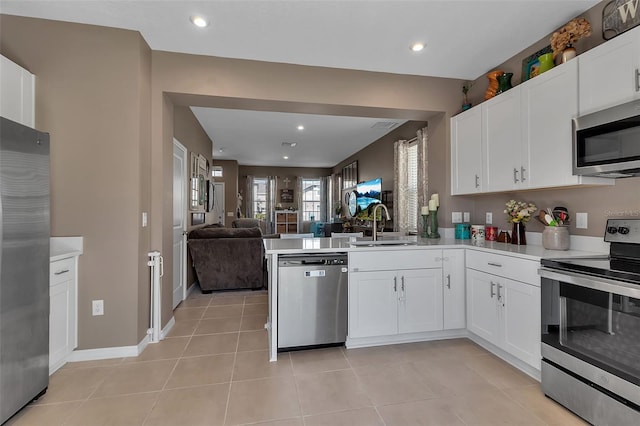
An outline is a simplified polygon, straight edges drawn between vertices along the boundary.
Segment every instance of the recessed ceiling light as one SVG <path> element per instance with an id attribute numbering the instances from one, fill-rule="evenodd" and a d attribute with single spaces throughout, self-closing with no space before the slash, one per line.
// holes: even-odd
<path id="1" fill-rule="evenodd" d="M 306 128 L 302 125 L 298 125 L 297 128 L 297 129 L 301 131 L 305 129 Z"/>
<path id="2" fill-rule="evenodd" d="M 289 147 L 291 148 L 296 147 L 297 143 L 298 142 L 282 142 L 281 146 L 282 145 L 284 147 Z"/>
<path id="3" fill-rule="evenodd" d="M 284 158 L 282 159 L 288 160 L 289 158 L 290 157 L 286 155 L 282 157 Z"/>
<path id="4" fill-rule="evenodd" d="M 203 28 L 207 26 L 208 24 L 207 20 L 203 17 L 198 15 L 195 15 L 190 17 L 191 22 L 198 27 Z"/>
<path id="5" fill-rule="evenodd" d="M 418 52 L 423 50 L 425 46 L 425 44 L 420 42 L 416 42 L 410 46 L 410 49 L 414 52 Z"/>

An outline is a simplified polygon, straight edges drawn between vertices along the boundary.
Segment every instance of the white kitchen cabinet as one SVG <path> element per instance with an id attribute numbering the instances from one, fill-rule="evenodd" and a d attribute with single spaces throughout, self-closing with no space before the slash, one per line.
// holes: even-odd
<path id="1" fill-rule="evenodd" d="M 582 115 L 640 98 L 640 27 L 636 27 L 578 56 L 579 72 L 579 113 Z"/>
<path id="2" fill-rule="evenodd" d="M 484 153 L 486 191 L 493 192 L 517 189 L 523 187 L 520 177 L 521 170 L 527 165 L 526 153 L 522 148 L 521 91 L 521 87 L 517 86 L 481 104 L 482 112 Z"/>
<path id="3" fill-rule="evenodd" d="M 451 191 L 452 195 L 470 194 L 483 192 L 482 129 L 482 109 L 478 107 L 466 111 L 456 116 L 451 119 L 451 170 L 452 176 Z"/>
<path id="4" fill-rule="evenodd" d="M 447 330 L 452 329 L 461 329 L 466 328 L 466 313 L 465 304 L 466 300 L 465 267 L 465 249 L 445 249 L 443 252 L 442 262 L 443 268 L 443 329 Z"/>
<path id="5" fill-rule="evenodd" d="M 443 326 L 442 281 L 442 250 L 424 250 L 396 251 L 363 251 L 350 253 L 349 262 L 349 339 L 442 330 Z"/>
<path id="6" fill-rule="evenodd" d="M 484 252 L 469 252 L 467 258 L 467 324 L 470 331 L 508 353 L 539 370 L 540 366 L 540 285 L 536 270 L 539 266 L 537 262 Z"/>
<path id="7" fill-rule="evenodd" d="M 50 292 L 49 357 L 49 370 L 51 374 L 65 364 L 69 355 L 77 346 L 77 256 L 57 260 L 50 263 Z"/>
<path id="8" fill-rule="evenodd" d="M 32 128 L 35 128 L 35 76 L 26 70 L 5 57 L 0 55 L 0 115 L 11 120 Z"/>

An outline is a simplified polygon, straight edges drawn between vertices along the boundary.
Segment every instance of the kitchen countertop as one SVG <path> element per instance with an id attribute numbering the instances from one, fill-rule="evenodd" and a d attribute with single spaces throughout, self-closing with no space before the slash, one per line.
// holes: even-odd
<path id="1" fill-rule="evenodd" d="M 53 262 L 76 256 L 83 255 L 83 237 L 50 237 L 50 261 Z"/>
<path id="2" fill-rule="evenodd" d="M 351 244 L 351 240 L 356 241 L 367 241 L 367 238 L 311 238 L 289 239 L 265 239 L 264 241 L 267 255 L 278 254 L 287 254 L 372 251 L 405 250 L 422 250 L 430 248 L 459 248 L 476 249 L 482 251 L 494 251 L 506 255 L 538 261 L 542 258 L 551 258 L 601 255 L 609 253 L 574 250 L 561 251 L 557 250 L 548 250 L 539 245 L 526 245 L 522 246 L 513 244 L 488 241 L 484 241 L 480 244 L 475 244 L 470 240 L 461 240 L 449 238 L 431 239 L 426 239 L 413 236 L 401 237 L 402 240 L 410 240 L 416 244 L 402 245 L 358 246 Z"/>

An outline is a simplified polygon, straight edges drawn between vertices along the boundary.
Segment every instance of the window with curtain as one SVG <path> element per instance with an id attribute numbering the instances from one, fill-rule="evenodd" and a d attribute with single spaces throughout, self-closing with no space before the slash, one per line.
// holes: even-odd
<path id="1" fill-rule="evenodd" d="M 302 220 L 305 221 L 312 221 L 311 216 L 313 216 L 314 220 L 321 220 L 321 183 L 319 178 L 315 178 L 311 179 L 307 178 L 302 178 L 301 186 Z"/>
<path id="2" fill-rule="evenodd" d="M 418 146 L 417 141 L 409 144 L 407 151 L 407 195 L 408 217 L 407 219 L 408 231 L 416 234 L 418 225 L 418 213 L 419 209 L 418 200 Z"/>
<path id="3" fill-rule="evenodd" d="M 268 178 L 254 178 L 252 184 L 253 206 L 253 218 L 264 220 L 266 215 L 267 209 L 267 188 Z"/>

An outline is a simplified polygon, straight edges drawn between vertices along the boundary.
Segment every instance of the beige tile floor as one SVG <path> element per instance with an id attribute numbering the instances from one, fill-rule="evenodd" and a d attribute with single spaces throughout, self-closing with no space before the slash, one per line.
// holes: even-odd
<path id="1" fill-rule="evenodd" d="M 140 357 L 68 364 L 51 377 L 49 390 L 43 398 L 27 407 L 10 421 L 8 425 L 124 425 L 235 425 L 252 424 L 285 426 L 348 425 L 576 425 L 585 423 L 541 394 L 538 383 L 466 339 L 461 339 L 348 350 L 341 348 L 321 349 L 279 354 L 278 363 L 268 363 L 266 332 L 263 328 L 267 312 L 267 295 L 258 291 L 211 295 L 193 294 L 175 310 L 176 323 L 168 338 L 147 348 Z"/>

